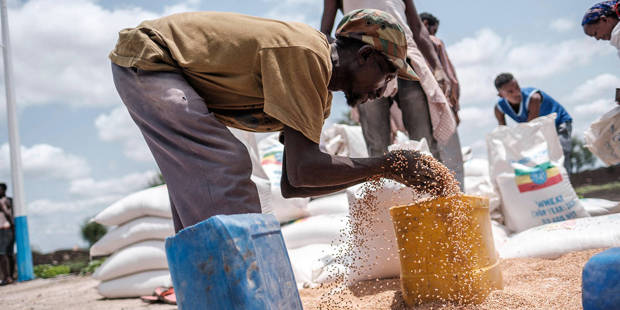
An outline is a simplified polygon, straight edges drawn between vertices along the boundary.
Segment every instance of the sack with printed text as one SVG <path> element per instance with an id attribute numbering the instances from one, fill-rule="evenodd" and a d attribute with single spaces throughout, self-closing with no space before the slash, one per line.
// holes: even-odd
<path id="1" fill-rule="evenodd" d="M 502 210 L 506 225 L 512 232 L 519 232 L 535 226 L 576 218 L 588 216 L 580 202 L 569 180 L 568 175 L 563 165 L 564 156 L 555 127 L 555 113 L 526 123 L 519 124 L 513 127 L 500 126 L 487 136 L 488 157 L 490 164 L 490 176 L 502 199 Z"/>

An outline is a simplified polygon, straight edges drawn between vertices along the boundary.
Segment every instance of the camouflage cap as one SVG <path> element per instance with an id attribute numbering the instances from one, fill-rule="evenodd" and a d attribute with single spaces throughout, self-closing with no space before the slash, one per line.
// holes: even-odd
<path id="1" fill-rule="evenodd" d="M 406 61 L 407 44 L 405 34 L 402 28 L 394 17 L 388 13 L 380 10 L 370 9 L 357 9 L 345 15 L 339 24 L 335 33 L 336 37 L 344 37 L 359 40 L 372 46 L 377 50 L 383 53 L 398 69 L 398 74 L 400 78 L 411 80 L 419 80 L 418 76 Z"/>

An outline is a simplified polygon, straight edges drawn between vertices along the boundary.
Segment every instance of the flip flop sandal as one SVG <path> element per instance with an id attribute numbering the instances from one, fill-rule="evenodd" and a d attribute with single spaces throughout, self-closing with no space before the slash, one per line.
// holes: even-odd
<path id="1" fill-rule="evenodd" d="M 155 287 L 153 295 L 158 297 L 165 292 L 171 288 L 166 286 L 165 286 L 161 286 L 156 288 Z"/>
<path id="2" fill-rule="evenodd" d="M 172 288 L 171 286 L 169 289 L 163 292 L 159 295 L 158 296 L 161 302 L 172 305 L 176 305 L 177 304 L 176 299 L 176 297 L 173 286 Z"/>

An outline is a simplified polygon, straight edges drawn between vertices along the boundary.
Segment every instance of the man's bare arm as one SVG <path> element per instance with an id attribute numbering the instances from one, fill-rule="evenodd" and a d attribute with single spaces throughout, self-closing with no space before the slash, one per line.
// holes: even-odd
<path id="1" fill-rule="evenodd" d="M 538 117 L 540 113 L 540 107 L 542 103 L 542 96 L 538 93 L 534 93 L 530 99 L 528 106 L 528 122 Z"/>
<path id="2" fill-rule="evenodd" d="M 321 22 L 321 29 L 320 27 L 321 32 L 325 34 L 330 41 L 332 40 L 331 35 L 332 30 L 334 25 L 335 18 L 337 13 L 338 6 L 337 4 L 337 0 L 324 0 L 324 7 Z"/>
<path id="3" fill-rule="evenodd" d="M 430 182 L 436 179 L 436 175 L 429 167 L 422 167 L 418 164 L 423 160 L 423 155 L 414 151 L 401 151 L 391 152 L 381 157 L 375 158 L 350 158 L 331 155 L 321 152 L 318 145 L 307 138 L 301 133 L 289 127 L 284 127 L 284 158 L 281 185 L 283 197 L 301 197 L 314 196 L 332 193 L 363 182 L 374 176 L 379 176 L 391 179 L 409 186 Z"/>
<path id="4" fill-rule="evenodd" d="M 421 52 L 431 67 L 435 71 L 444 71 L 436 51 L 435 50 L 429 35 L 428 31 L 419 17 L 413 0 L 404 0 L 406 7 L 405 11 L 408 25 L 413 33 L 413 37 Z"/>
<path id="5" fill-rule="evenodd" d="M 362 182 L 371 177 L 384 173 L 384 168 L 385 158 L 352 158 L 330 155 L 322 152 L 317 144 L 307 138 L 300 132 L 286 126 L 284 130 L 284 151 L 286 158 L 286 166 L 283 166 L 283 174 L 286 174 L 289 184 L 295 188 L 312 187 L 328 187 L 346 185 L 356 182 Z"/>
<path id="6" fill-rule="evenodd" d="M 283 159 L 283 163 L 281 181 L 281 192 L 284 198 L 305 197 L 313 197 L 330 194 L 340 191 L 360 183 L 356 181 L 348 184 L 338 185 L 334 186 L 318 187 L 295 187 L 291 185 L 288 179 L 288 175 L 286 172 L 286 154 L 284 154 Z"/>
<path id="7" fill-rule="evenodd" d="M 495 106 L 494 111 L 494 113 L 499 125 L 501 125 L 505 126 L 506 124 L 505 116 L 504 113 L 499 110 L 497 106 Z"/>

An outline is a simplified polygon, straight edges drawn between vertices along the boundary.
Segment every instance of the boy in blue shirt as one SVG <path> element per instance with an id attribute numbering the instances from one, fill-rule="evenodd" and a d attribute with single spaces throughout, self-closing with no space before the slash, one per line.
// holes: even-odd
<path id="1" fill-rule="evenodd" d="M 494 108 L 495 114 L 499 125 L 506 125 L 505 115 L 507 115 L 517 122 L 521 123 L 530 121 L 540 116 L 544 116 L 552 113 L 556 113 L 556 128 L 563 151 L 564 155 L 564 166 L 569 174 L 571 171 L 571 159 L 570 154 L 572 147 L 571 137 L 572 127 L 572 119 L 563 106 L 546 93 L 536 88 L 530 87 L 521 88 L 511 73 L 502 73 L 496 77 L 495 84 L 500 98 Z"/>

